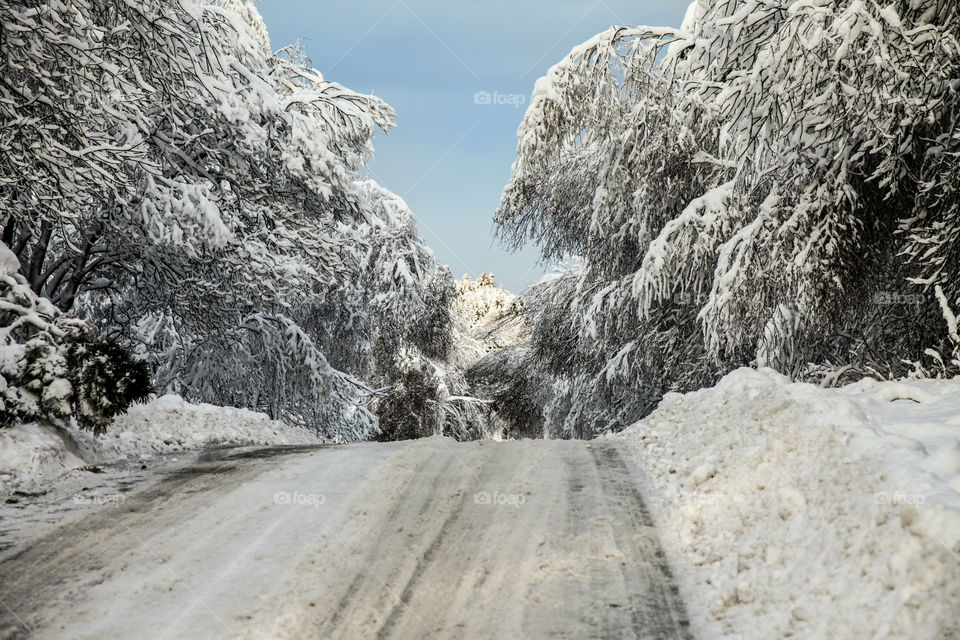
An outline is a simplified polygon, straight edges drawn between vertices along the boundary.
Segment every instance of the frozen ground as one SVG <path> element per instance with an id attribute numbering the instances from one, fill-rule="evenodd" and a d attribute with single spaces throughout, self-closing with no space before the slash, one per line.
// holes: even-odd
<path id="1" fill-rule="evenodd" d="M 651 485 L 647 491 L 669 557 L 677 569 L 697 636 L 712 639 L 832 638 L 836 640 L 869 638 L 960 639 L 960 380 L 882 383 L 866 381 L 835 391 L 790 382 L 771 371 L 744 370 L 728 375 L 717 387 L 685 395 L 670 395 L 654 414 L 617 437 L 631 446 Z"/>
<path id="2" fill-rule="evenodd" d="M 434 437 L 410 443 L 258 449 L 222 449 L 177 460 L 151 460 L 140 478 L 125 463 L 126 491 L 112 494 L 115 471 L 108 468 L 84 494 L 102 497 L 80 506 L 53 493 L 3 507 L 4 519 L 22 521 L 66 502 L 58 523 L 20 529 L 10 534 L 12 546 L 0 554 L 0 637 L 73 638 L 583 638 L 690 638 L 686 615 L 632 470 L 616 443 L 530 441 L 458 443 Z"/>

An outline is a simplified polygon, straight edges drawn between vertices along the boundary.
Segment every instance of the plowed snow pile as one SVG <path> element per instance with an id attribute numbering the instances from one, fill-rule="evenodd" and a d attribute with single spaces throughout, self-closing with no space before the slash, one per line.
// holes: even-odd
<path id="1" fill-rule="evenodd" d="M 861 382 L 835 391 L 791 382 L 771 371 L 742 369 L 727 376 L 716 387 L 684 395 L 669 394 L 656 412 L 618 436 L 627 440 L 649 475 L 651 501 L 662 530 L 663 540 L 680 577 L 695 629 L 703 638 L 827 638 L 838 639 L 885 638 L 936 639 L 960 638 L 960 381 Z"/>
<path id="2" fill-rule="evenodd" d="M 148 455 L 200 449 L 218 445 L 261 445 L 316 444 L 323 441 L 312 432 L 270 419 L 267 415 L 249 410 L 203 404 L 190 404 L 177 395 L 166 395 L 144 405 L 134 405 L 114 422 L 102 436 L 95 437 L 88 432 L 74 432 L 82 447 L 94 453 L 98 459 L 106 461 L 123 457 Z"/>
<path id="3" fill-rule="evenodd" d="M 91 432 L 75 429 L 60 431 L 49 425 L 28 424 L 0 430 L 0 497 L 16 490 L 28 490 L 42 487 L 64 473 L 82 466 L 109 463 L 125 458 L 148 458 L 152 455 L 202 449 L 218 445 L 254 446 L 259 445 L 317 444 L 323 441 L 312 432 L 272 420 L 266 415 L 248 410 L 189 403 L 174 395 L 166 395 L 143 405 L 136 405 L 108 427 L 107 433 L 96 438 Z"/>

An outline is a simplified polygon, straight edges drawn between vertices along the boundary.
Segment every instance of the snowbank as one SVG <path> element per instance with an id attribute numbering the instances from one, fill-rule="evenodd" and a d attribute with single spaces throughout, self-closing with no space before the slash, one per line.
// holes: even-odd
<path id="1" fill-rule="evenodd" d="M 695 631 L 704 638 L 960 638 L 960 381 L 861 382 L 835 391 L 790 382 L 772 371 L 743 369 L 726 376 L 716 387 L 684 395 L 669 394 L 655 413 L 618 436 L 627 440 L 650 477 L 653 506 L 663 530 L 663 538 L 681 579 Z"/>
<path id="2" fill-rule="evenodd" d="M 196 450 L 219 445 L 260 445 L 315 444 L 323 442 L 318 436 L 304 429 L 294 427 L 270 419 L 267 415 L 247 410 L 203 404 L 194 405 L 175 395 L 166 395 L 144 405 L 136 405 L 112 424 L 105 435 L 97 437 L 86 431 L 72 432 L 82 448 L 101 461 L 109 461 L 135 456 L 146 456 L 190 450 Z"/>
<path id="3" fill-rule="evenodd" d="M 6 496 L 15 491 L 28 491 L 36 489 L 42 479 L 57 477 L 64 472 L 87 464 L 75 448 L 70 447 L 69 437 L 50 425 L 40 424 L 25 424 L 10 428 L 0 429 L 0 496 Z"/>
<path id="4" fill-rule="evenodd" d="M 265 446 L 296 444 L 317 444 L 324 441 L 312 432 L 272 420 L 266 415 L 243 409 L 191 404 L 174 395 L 166 395 L 143 405 L 135 405 L 109 427 L 106 433 L 98 437 L 89 432 L 76 429 L 63 432 L 49 425 L 29 424 L 0 430 L 0 495 L 6 495 L 16 490 L 34 490 L 52 481 L 65 472 L 84 466 L 110 463 L 129 458 L 147 459 L 155 455 L 202 449 L 218 445 Z"/>

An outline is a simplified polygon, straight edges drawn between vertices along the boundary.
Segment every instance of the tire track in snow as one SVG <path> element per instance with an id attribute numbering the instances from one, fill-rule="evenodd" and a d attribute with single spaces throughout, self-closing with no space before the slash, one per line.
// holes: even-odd
<path id="1" fill-rule="evenodd" d="M 279 451 L 216 452 L 134 496 L 119 510 L 94 513 L 0 561 L 7 604 L 42 638 L 194 637 L 199 638 L 585 638 L 691 638 L 685 610 L 632 470 L 614 442 L 523 441 L 461 443 L 436 438 L 409 443 Z M 312 509 L 273 501 L 275 491 L 326 492 L 326 502 Z M 0 638 L 30 636 L 8 611 L 0 607 Z"/>
<path id="2" fill-rule="evenodd" d="M 599 472 L 599 479 L 610 510 L 623 515 L 614 521 L 613 533 L 618 546 L 633 558 L 635 562 L 620 564 L 624 580 L 628 584 L 644 584 L 644 597 L 631 603 L 633 630 L 637 638 L 692 638 L 689 619 L 679 595 L 679 589 L 660 544 L 654 522 L 630 470 L 621 456 L 620 450 L 612 443 L 597 443 L 590 449 Z"/>

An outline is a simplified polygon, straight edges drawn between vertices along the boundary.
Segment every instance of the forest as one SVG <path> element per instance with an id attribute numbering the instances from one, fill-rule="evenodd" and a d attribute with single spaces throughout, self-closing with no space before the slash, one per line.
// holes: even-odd
<path id="1" fill-rule="evenodd" d="M 957 0 L 623 0 L 573 1 L 297 0 L 0 0 L 0 638 L 621 638 L 735 640 L 944 640 L 960 638 L 960 4 Z M 639 26 L 613 16 L 667 21 L 676 26 Z"/>
<path id="2" fill-rule="evenodd" d="M 51 1 L 0 2 L 0 227 L 4 273 L 0 287 L 0 424 L 71 420 L 98 433 L 135 401 L 173 392 L 190 401 L 253 409 L 337 441 L 402 439 L 440 434 L 463 440 L 499 433 L 511 437 L 587 438 L 622 429 L 651 412 L 666 394 L 708 387 L 739 366 L 770 367 L 794 379 L 835 387 L 862 378 L 951 377 L 960 371 L 960 213 L 956 187 L 960 178 L 960 8 L 950 0 L 768 2 L 756 0 L 695 1 L 681 28 L 614 27 L 576 48 L 538 81 L 518 135 L 517 157 L 495 219 L 497 235 L 510 248 L 533 244 L 555 272 L 515 297 L 487 276 L 457 281 L 427 246 L 405 201 L 365 175 L 374 133 L 395 126 L 392 107 L 323 77 L 297 45 L 273 51 L 261 17 L 250 0 Z"/>
<path id="3" fill-rule="evenodd" d="M 519 133 L 518 157 L 496 218 L 501 239 L 514 246 L 535 243 L 546 261 L 570 260 L 524 295 L 532 338 L 512 357 L 510 369 L 528 371 L 550 385 L 526 419 L 542 416 L 548 436 L 587 438 L 629 425 L 655 408 L 664 394 L 708 387 L 739 366 L 769 367 L 794 379 L 834 387 L 863 378 L 954 377 L 960 365 L 956 312 L 960 298 L 960 213 L 958 200 L 960 7 L 946 0 L 773 2 L 720 0 L 693 3 L 681 28 L 615 27 L 576 48 L 539 81 Z M 527 374 L 512 378 L 517 388 L 532 378 Z"/>

